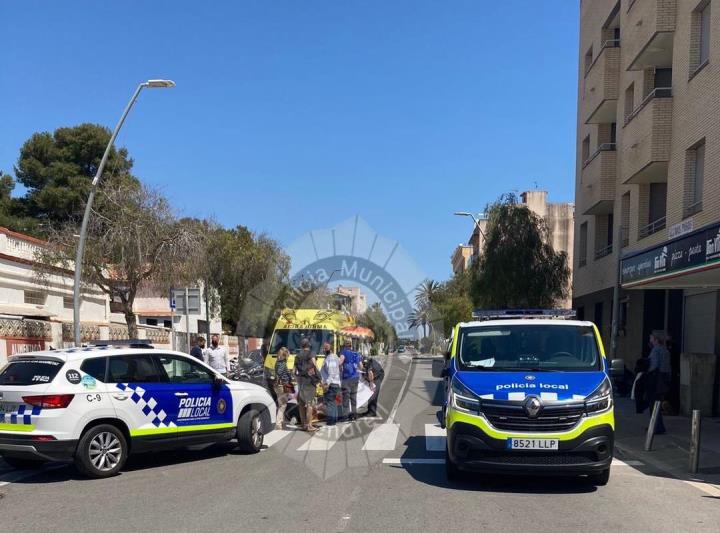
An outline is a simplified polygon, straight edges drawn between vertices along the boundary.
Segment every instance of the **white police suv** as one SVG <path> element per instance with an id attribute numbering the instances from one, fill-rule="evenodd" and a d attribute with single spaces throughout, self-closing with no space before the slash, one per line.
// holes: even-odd
<path id="1" fill-rule="evenodd" d="M 264 388 L 249 383 L 229 381 L 201 362 L 185 354 L 142 347 L 99 346 L 30 353 L 10 357 L 8 362 L 0 371 L 0 456 L 13 467 L 29 467 L 45 461 L 73 461 L 81 472 L 92 477 L 106 477 L 116 474 L 123 466 L 129 453 L 172 448 L 237 439 L 240 449 L 253 454 L 261 449 L 264 434 L 272 430 L 275 422 L 275 402 Z"/>

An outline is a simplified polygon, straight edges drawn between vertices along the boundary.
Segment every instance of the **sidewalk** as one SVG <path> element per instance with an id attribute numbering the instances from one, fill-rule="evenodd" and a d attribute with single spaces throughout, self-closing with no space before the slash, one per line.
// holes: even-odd
<path id="1" fill-rule="evenodd" d="M 649 418 L 649 413 L 635 414 L 635 402 L 627 398 L 615 397 L 616 434 L 616 454 L 621 458 L 638 460 L 676 478 L 720 485 L 720 418 L 706 418 L 702 420 L 700 461 L 698 474 L 689 474 L 689 457 L 691 426 L 690 417 L 674 416 L 664 416 L 664 422 L 667 430 L 667 434 L 654 436 L 652 451 L 644 452 L 644 446 Z"/>

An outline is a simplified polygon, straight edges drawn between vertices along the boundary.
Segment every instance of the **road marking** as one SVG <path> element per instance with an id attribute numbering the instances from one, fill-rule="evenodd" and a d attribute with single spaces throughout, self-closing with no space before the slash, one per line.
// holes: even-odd
<path id="1" fill-rule="evenodd" d="M 335 445 L 343 434 L 351 426 L 346 423 L 333 426 L 324 426 L 312 435 L 310 439 L 297 448 L 297 451 L 328 451 Z"/>
<path id="2" fill-rule="evenodd" d="M 716 498 L 720 498 L 720 488 L 714 485 L 705 482 L 690 480 L 684 480 L 685 483 L 707 494 Z"/>
<path id="3" fill-rule="evenodd" d="M 286 430 L 274 430 L 268 434 L 264 435 L 263 441 L 263 445 L 269 448 L 270 447 L 279 442 L 287 436 L 293 432 Z"/>
<path id="4" fill-rule="evenodd" d="M 408 371 L 406 375 L 402 386 L 397 397 L 394 405 L 387 420 L 388 425 L 393 423 L 406 388 L 409 382 L 409 378 L 412 372 Z"/>
<path id="5" fill-rule="evenodd" d="M 627 466 L 643 466 L 646 464 L 642 462 L 637 460 L 622 460 L 615 458 L 614 458 L 612 462 L 612 466 L 620 466 L 618 467 Z"/>
<path id="6" fill-rule="evenodd" d="M 439 424 L 425 424 L 425 441 L 426 451 L 444 451 L 446 446 L 446 429 L 441 428 Z"/>
<path id="7" fill-rule="evenodd" d="M 383 464 L 396 465 L 406 466 L 407 465 L 438 465 L 446 463 L 444 458 L 383 458 Z"/>
<path id="8" fill-rule="evenodd" d="M 386 423 L 375 426 L 369 435 L 362 448 L 363 451 L 391 451 L 395 449 L 400 427 L 398 424 L 390 423 Z"/>

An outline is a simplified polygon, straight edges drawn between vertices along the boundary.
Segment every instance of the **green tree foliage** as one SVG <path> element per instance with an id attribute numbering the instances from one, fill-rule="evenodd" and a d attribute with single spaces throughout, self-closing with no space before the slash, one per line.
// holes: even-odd
<path id="1" fill-rule="evenodd" d="M 369 328 L 374 332 L 376 345 L 372 348 L 376 354 L 378 349 L 377 344 L 382 343 L 386 349 L 390 346 L 396 344 L 397 340 L 397 334 L 394 327 L 385 314 L 380 304 L 376 302 L 369 307 L 365 312 L 357 318 L 357 325 Z"/>
<path id="2" fill-rule="evenodd" d="M 223 323 L 237 334 L 251 336 L 264 336 L 268 325 L 268 321 L 277 316 L 283 297 L 289 290 L 287 280 L 290 267 L 290 259 L 282 250 L 277 242 L 265 235 L 256 235 L 243 225 L 229 230 L 216 225 L 210 225 L 206 234 L 206 249 L 203 266 L 204 272 L 203 277 L 207 277 L 210 286 L 217 294 L 221 308 Z"/>
<path id="3" fill-rule="evenodd" d="M 568 295 L 569 272 L 566 252 L 555 252 L 549 241 L 549 230 L 547 224 L 527 207 L 518 203 L 514 194 L 502 196 L 499 201 L 488 208 L 489 219 L 486 232 L 486 237 L 479 263 L 474 271 L 471 288 L 471 296 L 476 306 L 487 308 L 549 308 Z"/>
<path id="4" fill-rule="evenodd" d="M 37 221 L 34 219 L 25 215 L 26 211 L 24 207 L 24 199 L 20 198 L 15 198 L 12 196 L 16 183 L 12 176 L 0 171 L 0 226 L 16 231 L 29 234 L 35 234 L 37 229 Z"/>
<path id="5" fill-rule="evenodd" d="M 125 317 L 130 337 L 137 338 L 137 323 L 132 306 L 139 291 L 148 286 L 165 295 L 171 286 L 183 286 L 195 282 L 197 256 L 202 253 L 200 236 L 194 227 L 177 218 L 164 197 L 155 191 L 130 183 L 116 183 L 101 187 L 96 205 L 103 205 L 103 211 L 94 208 L 88 226 L 88 233 L 83 266 L 83 282 L 98 287 L 120 306 Z M 70 221 L 50 228 L 48 232 L 49 247 L 38 253 L 38 273 L 42 278 L 52 274 L 58 267 L 73 271 L 77 242 L 75 236 L 79 231 L 79 222 Z"/>
<path id="6" fill-rule="evenodd" d="M 472 316 L 473 305 L 470 296 L 470 284 L 471 274 L 466 271 L 455 276 L 448 281 L 441 284 L 433 298 L 433 307 L 438 317 L 436 328 L 441 330 L 444 338 L 449 338 L 455 325 L 461 322 L 470 320 Z"/>
<path id="7" fill-rule="evenodd" d="M 44 224 L 39 227 L 43 234 L 47 224 L 51 225 L 64 224 L 69 221 L 81 219 L 91 184 L 111 134 L 107 128 L 93 124 L 82 124 L 78 126 L 58 128 L 53 133 L 47 132 L 36 133 L 22 145 L 15 171 L 17 181 L 26 187 L 27 192 L 21 203 L 25 216 L 34 218 Z M 101 184 L 117 185 L 120 180 L 138 183 L 130 173 L 133 163 L 126 150 L 112 148 L 102 178 Z"/>

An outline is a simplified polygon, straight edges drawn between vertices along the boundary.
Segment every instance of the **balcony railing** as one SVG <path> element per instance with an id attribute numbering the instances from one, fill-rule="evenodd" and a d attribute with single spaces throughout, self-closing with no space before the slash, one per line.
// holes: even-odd
<path id="1" fill-rule="evenodd" d="M 662 217 L 639 229 L 639 238 L 644 238 L 661 230 L 666 227 L 666 217 Z"/>
<path id="2" fill-rule="evenodd" d="M 703 203 L 701 199 L 700 201 L 696 202 L 685 207 L 683 211 L 683 218 L 687 218 L 703 210 Z"/>
<path id="3" fill-rule="evenodd" d="M 606 143 L 600 144 L 597 148 L 583 163 L 583 168 L 584 168 L 603 151 L 612 151 L 616 150 L 616 143 L 612 142 L 613 143 Z"/>
<path id="4" fill-rule="evenodd" d="M 667 98 L 672 97 L 672 87 L 660 87 L 652 90 L 631 113 L 626 116 L 624 123 L 627 125 L 634 117 L 638 115 L 647 104 L 655 98 Z"/>
<path id="5" fill-rule="evenodd" d="M 595 252 L 595 259 L 597 260 L 607 256 L 611 254 L 613 250 L 613 245 L 612 243 L 600 248 L 598 248 Z"/>

